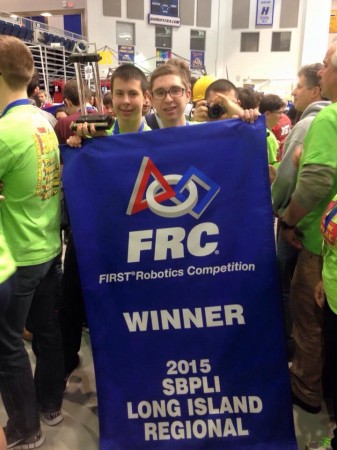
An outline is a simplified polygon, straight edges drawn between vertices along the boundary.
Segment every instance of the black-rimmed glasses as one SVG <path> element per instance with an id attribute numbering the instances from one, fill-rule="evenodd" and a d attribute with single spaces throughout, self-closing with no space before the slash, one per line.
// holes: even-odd
<path id="1" fill-rule="evenodd" d="M 171 98 L 175 98 L 182 97 L 186 89 L 178 86 L 174 86 L 169 89 L 170 90 L 158 89 L 152 92 L 152 95 L 155 100 L 162 100 L 166 98 L 167 94 L 170 94 Z"/>

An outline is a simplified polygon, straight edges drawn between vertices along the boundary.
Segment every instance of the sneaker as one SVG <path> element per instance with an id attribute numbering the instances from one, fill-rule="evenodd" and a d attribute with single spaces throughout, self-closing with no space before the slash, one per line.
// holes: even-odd
<path id="1" fill-rule="evenodd" d="M 306 450 L 332 450 L 331 443 L 331 439 L 329 438 L 321 438 L 321 439 L 316 441 L 312 441 L 306 445 Z"/>
<path id="2" fill-rule="evenodd" d="M 7 442 L 7 449 L 20 450 L 31 449 L 35 449 L 41 447 L 45 441 L 45 437 L 40 430 L 33 435 L 27 438 L 19 438 L 13 434 L 8 433 L 5 426 L 4 430 Z"/>
<path id="3" fill-rule="evenodd" d="M 50 426 L 54 426 L 59 424 L 63 419 L 63 417 L 60 409 L 56 411 L 50 412 L 45 412 L 41 411 L 40 414 L 41 420 L 46 424 Z"/>

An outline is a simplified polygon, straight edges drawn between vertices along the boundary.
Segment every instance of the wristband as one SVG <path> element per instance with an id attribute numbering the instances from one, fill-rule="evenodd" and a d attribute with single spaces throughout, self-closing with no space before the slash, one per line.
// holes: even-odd
<path id="1" fill-rule="evenodd" d="M 281 228 L 285 230 L 291 230 L 295 228 L 295 225 L 289 225 L 283 218 L 279 218 L 280 228 Z"/>

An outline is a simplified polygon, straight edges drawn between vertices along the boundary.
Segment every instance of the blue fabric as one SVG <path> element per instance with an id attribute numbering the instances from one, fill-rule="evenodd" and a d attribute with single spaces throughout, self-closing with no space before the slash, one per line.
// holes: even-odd
<path id="1" fill-rule="evenodd" d="M 261 117 L 252 126 L 237 119 L 185 127 L 158 130 L 87 140 L 81 149 L 63 148 L 64 171 L 63 179 L 75 241 L 90 328 L 96 376 L 100 425 L 100 450 L 188 449 L 293 450 L 297 448 L 294 433 L 289 380 L 283 333 L 281 302 L 278 281 L 265 134 L 265 122 Z M 177 215 L 176 210 L 178 202 L 185 213 Z"/>
<path id="2" fill-rule="evenodd" d="M 75 33 L 79 35 L 82 35 L 82 27 L 81 14 L 67 14 L 63 16 L 64 20 L 64 30 L 69 31 L 73 33 Z"/>

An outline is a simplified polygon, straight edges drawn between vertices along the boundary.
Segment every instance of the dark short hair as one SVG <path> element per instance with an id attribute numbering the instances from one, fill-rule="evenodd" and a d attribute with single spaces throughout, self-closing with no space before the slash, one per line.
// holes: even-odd
<path id="1" fill-rule="evenodd" d="M 132 64 L 122 64 L 114 71 L 111 77 L 111 84 L 110 88 L 113 92 L 113 86 L 115 78 L 119 78 L 125 81 L 134 80 L 140 80 L 141 88 L 144 94 L 148 89 L 148 83 L 145 75 L 142 70 Z"/>
<path id="2" fill-rule="evenodd" d="M 277 95 L 273 94 L 267 94 L 262 97 L 260 102 L 259 109 L 260 113 L 263 114 L 268 111 L 270 112 L 274 112 L 279 110 L 280 108 L 284 108 L 286 105 L 284 101 Z"/>
<path id="3" fill-rule="evenodd" d="M 244 109 L 254 109 L 258 107 L 259 103 L 259 97 L 256 92 L 251 89 L 240 87 L 238 89 L 238 98 L 240 101 L 240 106 Z"/>
<path id="4" fill-rule="evenodd" d="M 217 92 L 224 93 L 233 90 L 235 94 L 235 97 L 238 98 L 238 90 L 236 86 L 230 81 L 226 79 L 218 79 L 210 84 L 207 88 L 205 92 L 205 98 L 207 99 L 208 95 L 212 92 Z"/>
<path id="5" fill-rule="evenodd" d="M 78 88 L 78 84 L 76 79 L 72 79 L 72 80 L 67 81 L 64 86 L 62 91 L 63 99 L 68 99 L 76 106 L 80 106 L 80 101 Z M 91 92 L 87 86 L 85 82 L 84 84 L 84 92 L 86 100 L 90 100 L 91 96 Z"/>
<path id="6" fill-rule="evenodd" d="M 103 96 L 103 104 L 104 106 L 108 106 L 112 105 L 112 96 L 111 91 L 106 92 Z"/>
<path id="7" fill-rule="evenodd" d="M 27 87 L 27 96 L 30 97 L 32 96 L 35 90 L 39 85 L 39 74 L 37 70 L 38 69 L 34 69 L 34 72 L 32 77 Z"/>
<path id="8" fill-rule="evenodd" d="M 64 106 L 60 106 L 56 108 L 54 112 L 54 116 L 56 117 L 57 113 L 61 112 L 65 112 L 66 114 L 66 108 Z"/>

